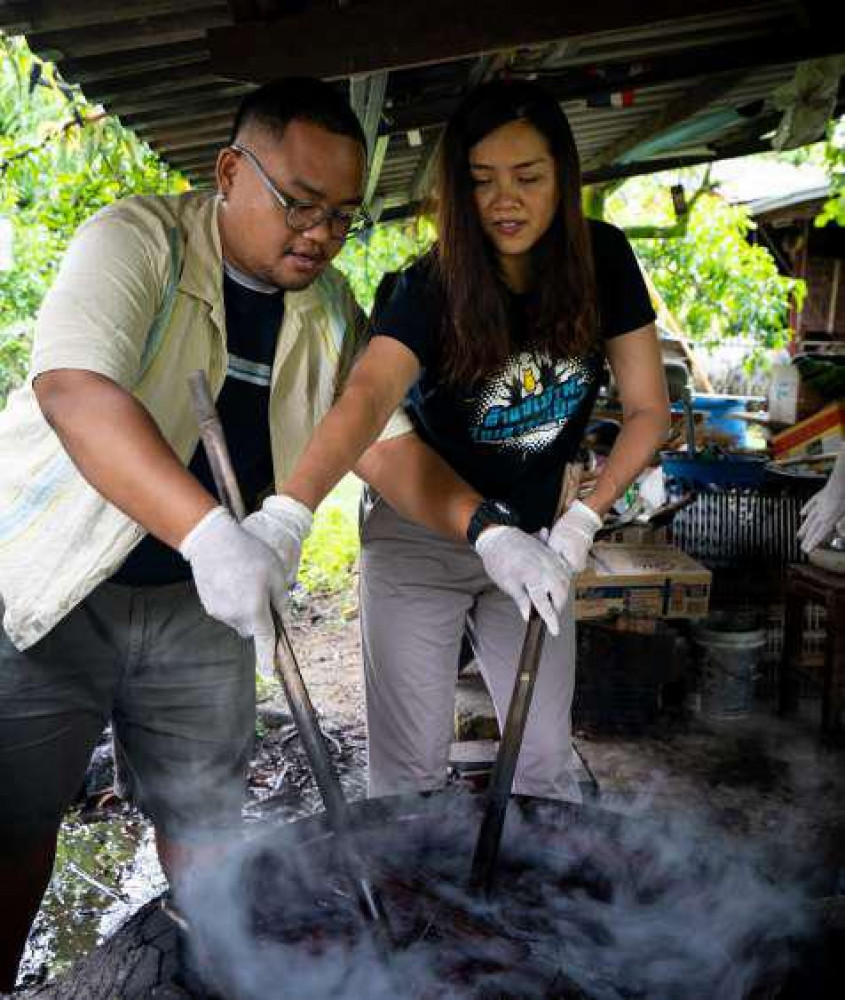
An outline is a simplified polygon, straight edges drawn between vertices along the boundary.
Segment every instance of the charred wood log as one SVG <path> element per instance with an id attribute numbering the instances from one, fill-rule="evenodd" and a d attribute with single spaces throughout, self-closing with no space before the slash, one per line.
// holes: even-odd
<path id="1" fill-rule="evenodd" d="M 15 995 L 15 1000 L 109 1000 L 192 1000 L 199 995 L 192 988 L 183 955 L 181 936 L 174 923 L 162 910 L 160 897 L 148 903 L 130 918 L 106 941 L 74 966 L 66 976 L 59 980 Z"/>

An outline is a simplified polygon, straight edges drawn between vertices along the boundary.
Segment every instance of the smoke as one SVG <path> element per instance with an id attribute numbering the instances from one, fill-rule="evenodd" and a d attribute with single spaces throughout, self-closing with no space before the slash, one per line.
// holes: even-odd
<path id="1" fill-rule="evenodd" d="M 772 871 L 772 851 L 740 841 L 700 816 L 652 811 L 640 805 L 626 815 L 553 803 L 510 808 L 495 894 L 489 899 L 469 897 L 465 889 L 478 823 L 477 804 L 466 794 L 445 794 L 422 799 L 360 804 L 365 830 L 360 841 L 390 917 L 393 946 L 383 949 L 365 926 L 339 868 L 332 841 L 313 820 L 267 831 L 234 847 L 227 861 L 185 887 L 180 902 L 193 927 L 199 968 L 227 1000 L 352 1000 L 532 998 L 594 1000 L 742 1000 L 762 984 L 776 983 L 790 965 L 792 948 L 814 931 L 804 884 L 781 863 Z"/>

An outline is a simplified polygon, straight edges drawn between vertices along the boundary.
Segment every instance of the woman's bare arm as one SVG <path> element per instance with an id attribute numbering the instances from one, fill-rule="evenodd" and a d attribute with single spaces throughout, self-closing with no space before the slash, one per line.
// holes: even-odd
<path id="1" fill-rule="evenodd" d="M 364 454 L 355 468 L 356 473 L 367 482 L 401 515 L 447 538 L 457 541 L 466 541 L 466 532 L 472 515 L 482 500 L 481 495 L 458 476 L 449 464 L 412 432 L 373 445 Z"/>
<path id="2" fill-rule="evenodd" d="M 284 486 L 283 492 L 314 510 L 343 476 L 355 466 L 361 456 L 376 439 L 419 375 L 420 366 L 415 354 L 400 342 L 388 336 L 375 336 L 352 370 L 341 396 L 318 426 L 307 447 Z"/>
<path id="3" fill-rule="evenodd" d="M 654 324 L 649 325 L 608 340 L 606 347 L 609 362 L 617 385 L 623 413 L 622 428 L 596 482 L 595 490 L 583 501 L 600 515 L 604 515 L 651 460 L 655 452 L 665 440 L 669 429 L 669 400 L 659 342 Z"/>

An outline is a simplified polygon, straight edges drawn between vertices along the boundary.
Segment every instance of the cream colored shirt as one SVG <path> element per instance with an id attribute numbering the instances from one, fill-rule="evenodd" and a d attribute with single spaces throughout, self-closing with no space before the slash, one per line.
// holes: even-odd
<path id="1" fill-rule="evenodd" d="M 223 385 L 227 364 L 221 249 L 217 220 L 218 198 L 201 192 L 169 197 L 132 197 L 104 209 L 79 228 L 37 320 L 30 377 L 0 415 L 0 595 L 5 606 L 4 625 L 9 638 L 21 650 L 35 643 L 103 581 L 110 577 L 144 536 L 144 529 L 98 494 L 80 475 L 41 413 L 32 389 L 32 378 L 48 370 L 71 368 L 101 373 L 132 392 L 143 403 L 180 459 L 188 465 L 199 438 L 186 377 L 194 369 L 205 369 L 216 397 Z M 289 475 L 315 427 L 331 405 L 360 345 L 361 313 L 343 276 L 330 268 L 305 291 L 287 292 L 271 380 L 270 425 L 275 482 L 278 490 Z M 389 439 L 412 429 L 405 414 L 397 412 L 381 437 Z"/>

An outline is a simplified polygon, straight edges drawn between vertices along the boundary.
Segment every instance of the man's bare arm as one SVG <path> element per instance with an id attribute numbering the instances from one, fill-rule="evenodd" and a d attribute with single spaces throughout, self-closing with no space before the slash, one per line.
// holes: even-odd
<path id="1" fill-rule="evenodd" d="M 84 370 L 62 369 L 41 373 L 34 381 L 34 390 L 41 410 L 81 474 L 97 492 L 165 543 L 177 548 L 184 537 L 217 502 L 185 467 L 164 438 L 148 412 L 130 393 L 105 376 Z"/>

